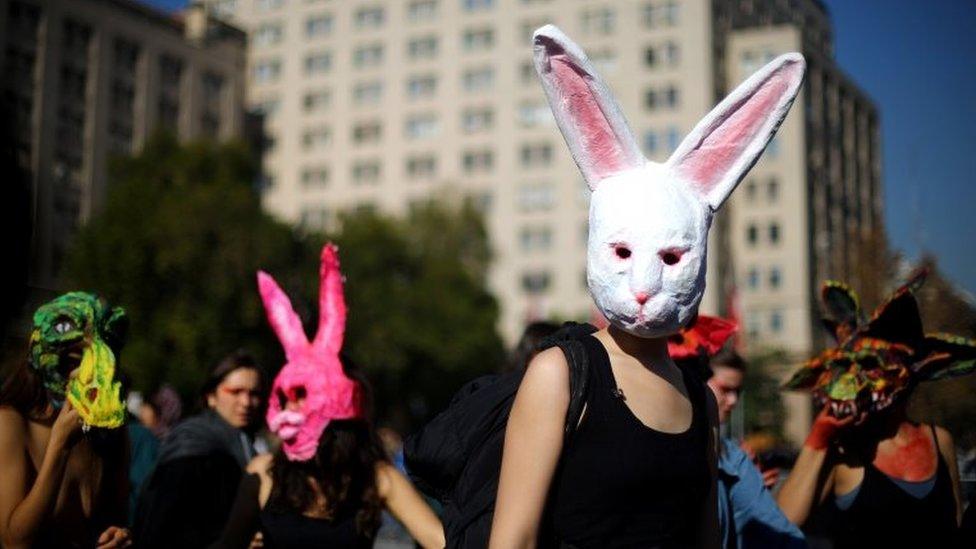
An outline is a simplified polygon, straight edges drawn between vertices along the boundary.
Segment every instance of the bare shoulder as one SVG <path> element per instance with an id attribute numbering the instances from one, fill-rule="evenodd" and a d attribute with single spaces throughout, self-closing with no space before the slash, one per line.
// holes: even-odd
<path id="1" fill-rule="evenodd" d="M 561 349 L 557 347 L 552 347 L 537 354 L 530 362 L 520 387 L 520 391 L 529 390 L 537 394 L 547 394 L 554 397 L 564 396 L 568 400 L 569 392 L 569 366 L 565 356 Z"/>
<path id="2" fill-rule="evenodd" d="M 934 428 L 937 443 L 942 454 L 948 456 L 949 453 L 954 453 L 954 441 L 950 432 L 941 426 L 935 425 Z"/>
<path id="3" fill-rule="evenodd" d="M 0 406 L 0 439 L 4 444 L 24 440 L 27 435 L 27 423 L 25 418 L 16 410 L 8 406 Z"/>

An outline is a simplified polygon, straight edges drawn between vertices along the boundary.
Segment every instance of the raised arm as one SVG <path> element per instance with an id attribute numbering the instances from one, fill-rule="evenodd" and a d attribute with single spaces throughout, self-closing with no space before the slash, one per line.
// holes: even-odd
<path id="1" fill-rule="evenodd" d="M 489 547 L 493 549 L 513 549 L 534 548 L 546 499 L 562 448 L 564 423 L 569 401 L 569 367 L 560 348 L 551 348 L 542 352 L 531 361 L 516 396 L 507 425 L 498 491 Z"/>
<path id="2" fill-rule="evenodd" d="M 822 502 L 833 488 L 834 478 L 833 468 L 828 462 L 830 447 L 839 430 L 852 423 L 852 418 L 841 421 L 827 414 L 825 410 L 820 413 L 815 421 L 792 470 L 777 495 L 777 502 L 786 517 L 793 523 L 802 526 L 808 518 L 815 504 Z"/>
<path id="3" fill-rule="evenodd" d="M 442 549 L 446 544 L 444 531 L 441 522 L 407 478 L 393 466 L 384 462 L 377 467 L 377 484 L 380 495 L 384 499 L 387 509 L 405 526 L 412 537 L 425 549 Z"/>
<path id="4" fill-rule="evenodd" d="M 63 480 L 70 449 L 80 434 L 81 422 L 76 410 L 67 401 L 54 423 L 41 466 L 32 485 L 28 485 L 30 473 L 27 450 L 28 435 L 26 422 L 18 412 L 10 408 L 0 408 L 0 469 L 3 473 L 3 480 L 0 485 L 0 544 L 8 548 L 30 547 L 41 526 L 53 510 Z"/>
<path id="5" fill-rule="evenodd" d="M 956 516 L 957 524 L 961 523 L 963 508 L 960 487 L 960 480 L 955 448 L 952 436 L 946 429 L 936 426 L 936 435 L 939 450 L 948 468 L 952 484 L 956 511 Z"/>

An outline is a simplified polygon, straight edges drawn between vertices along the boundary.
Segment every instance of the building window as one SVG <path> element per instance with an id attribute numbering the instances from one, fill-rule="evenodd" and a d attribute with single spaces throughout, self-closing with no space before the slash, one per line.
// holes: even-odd
<path id="1" fill-rule="evenodd" d="M 321 231 L 326 229 L 329 225 L 331 218 L 330 212 L 327 208 L 315 206 L 303 206 L 300 216 L 299 226 L 302 231 Z"/>
<path id="2" fill-rule="evenodd" d="M 783 316 L 782 312 L 778 310 L 773 310 L 770 315 L 770 331 L 773 333 L 778 334 L 783 331 L 784 323 Z"/>
<path id="3" fill-rule="evenodd" d="M 354 103 L 361 105 L 370 104 L 377 104 L 382 100 L 383 85 L 382 81 L 369 81 L 357 83 L 354 87 L 353 92 Z"/>
<path id="4" fill-rule="evenodd" d="M 771 288 L 776 289 L 780 288 L 782 281 L 782 275 L 780 269 L 777 267 L 772 267 L 769 272 L 769 284 Z"/>
<path id="5" fill-rule="evenodd" d="M 523 61 L 519 66 L 519 78 L 522 84 L 531 83 L 535 83 L 536 79 L 536 73 L 533 61 Z"/>
<path id="6" fill-rule="evenodd" d="M 658 136 L 656 132 L 652 130 L 647 130 L 644 135 L 644 144 L 645 154 L 649 156 L 655 155 L 658 151 L 659 144 L 658 141 Z"/>
<path id="7" fill-rule="evenodd" d="M 491 49 L 494 44 L 494 31 L 491 29 L 469 29 L 464 31 L 462 38 L 462 46 L 464 50 L 468 52 L 485 51 Z"/>
<path id="8" fill-rule="evenodd" d="M 493 167 L 494 156 L 492 150 L 477 150 L 475 151 L 465 151 L 462 155 L 462 164 L 463 170 L 467 173 L 477 173 L 490 172 Z"/>
<path id="9" fill-rule="evenodd" d="M 352 177 L 353 183 L 357 185 L 364 184 L 374 184 L 378 182 L 381 174 L 381 166 L 378 160 L 368 160 L 366 161 L 359 161 L 353 164 L 352 169 Z"/>
<path id="10" fill-rule="evenodd" d="M 758 229 L 755 224 L 751 224 L 747 226 L 746 233 L 746 237 L 747 243 L 751 246 L 756 246 L 758 239 Z"/>
<path id="11" fill-rule="evenodd" d="M 269 11 L 277 9 L 283 6 L 286 0 L 256 0 L 255 3 L 256 6 L 259 11 Z"/>
<path id="12" fill-rule="evenodd" d="M 310 54 L 305 57 L 304 67 L 306 75 L 312 75 L 321 74 L 329 71 L 331 67 L 332 56 L 330 52 L 319 52 Z"/>
<path id="13" fill-rule="evenodd" d="M 330 14 L 323 14 L 310 17 L 306 21 L 306 37 L 311 38 L 317 38 L 326 36 L 332 32 L 333 28 L 333 16 Z"/>
<path id="14" fill-rule="evenodd" d="M 617 62 L 617 57 L 613 50 L 607 49 L 593 51 L 588 57 L 598 71 L 605 74 L 615 71 Z"/>
<path id="15" fill-rule="evenodd" d="M 523 127 L 552 126 L 556 124 L 551 110 L 548 103 L 539 101 L 537 102 L 529 102 L 523 103 L 519 106 L 518 115 L 519 122 Z"/>
<path id="16" fill-rule="evenodd" d="M 353 65 L 358 68 L 378 66 L 383 63 L 384 53 L 384 48 L 382 44 L 373 44 L 357 47 L 353 52 Z"/>
<path id="17" fill-rule="evenodd" d="M 430 179 L 436 176 L 436 158 L 432 155 L 424 155 L 409 158 L 406 163 L 406 169 L 408 177 L 415 179 Z"/>
<path id="18" fill-rule="evenodd" d="M 522 275 L 521 283 L 523 291 L 529 294 L 539 294 L 547 291 L 551 284 L 551 274 L 547 271 L 534 271 L 527 272 Z"/>
<path id="19" fill-rule="evenodd" d="M 328 146 L 331 142 L 331 131 L 326 127 L 307 128 L 304 132 L 302 139 L 303 148 L 307 150 L 320 149 Z"/>
<path id="20" fill-rule="evenodd" d="M 747 317 L 747 332 L 750 338 L 754 339 L 758 337 L 760 333 L 760 325 L 759 320 L 756 314 L 752 314 Z"/>
<path id="21" fill-rule="evenodd" d="M 582 12 L 581 17 L 581 27 L 583 32 L 589 34 L 596 34 L 607 35 L 613 33 L 615 25 L 615 12 L 610 8 L 598 8 L 588 9 Z"/>
<path id="22" fill-rule="evenodd" d="M 437 0 L 415 0 L 408 5 L 408 17 L 411 22 L 428 21 L 436 18 L 438 4 Z"/>
<path id="23" fill-rule="evenodd" d="M 757 193 L 757 185 L 754 179 L 751 178 L 747 180 L 745 187 L 745 196 L 747 201 L 751 203 L 755 201 Z"/>
<path id="24" fill-rule="evenodd" d="M 464 72 L 462 78 L 462 83 L 465 91 L 470 92 L 484 92 L 492 89 L 494 80 L 494 70 L 491 66 L 474 69 L 469 69 Z"/>
<path id="25" fill-rule="evenodd" d="M 645 63 L 648 67 L 652 67 L 656 66 L 657 62 L 657 51 L 655 47 L 647 47 L 644 54 Z"/>
<path id="26" fill-rule="evenodd" d="M 326 89 L 314 90 L 305 93 L 303 99 L 303 110 L 306 112 L 315 112 L 325 110 L 331 102 L 331 91 Z"/>
<path id="27" fill-rule="evenodd" d="M 379 28 L 385 23 L 385 12 L 383 7 L 379 6 L 372 6 L 358 9 L 355 13 L 354 18 L 356 28 L 362 29 L 373 28 Z"/>
<path id="28" fill-rule="evenodd" d="M 321 188 L 327 186 L 329 178 L 329 171 L 327 167 L 320 166 L 318 167 L 311 167 L 303 169 L 301 176 L 301 183 L 304 188 Z"/>
<path id="29" fill-rule="evenodd" d="M 353 142 L 357 144 L 370 143 L 374 143 L 380 141 L 382 134 L 382 126 L 380 122 L 376 121 L 358 123 L 354 125 L 352 133 Z"/>
<path id="30" fill-rule="evenodd" d="M 438 52 L 438 40 L 436 36 L 426 36 L 424 37 L 411 39 L 408 43 L 408 54 L 410 58 L 415 60 L 420 59 L 431 59 L 436 57 Z"/>
<path id="31" fill-rule="evenodd" d="M 664 95 L 665 99 L 665 103 L 668 108 L 673 110 L 678 106 L 679 102 L 679 91 L 675 86 L 671 85 L 665 89 Z"/>
<path id="32" fill-rule="evenodd" d="M 653 0 L 645 4 L 642 10 L 642 17 L 644 25 L 650 28 L 672 26 L 679 24 L 680 14 L 680 6 L 677 0 L 669 0 L 665 1 L 657 0 Z"/>
<path id="33" fill-rule="evenodd" d="M 475 133 L 488 130 L 493 126 L 494 114 L 492 108 L 473 108 L 465 110 L 462 114 L 462 130 L 466 133 Z"/>
<path id="34" fill-rule="evenodd" d="M 430 75 L 423 75 L 419 76 L 413 76 L 408 79 L 407 86 L 407 94 L 410 99 L 430 98 L 434 96 L 436 92 L 437 84 L 436 76 Z"/>
<path id="35" fill-rule="evenodd" d="M 540 144 L 522 145 L 520 152 L 520 162 L 523 167 L 539 167 L 551 165 L 553 158 L 553 149 L 551 145 L 547 143 Z"/>
<path id="36" fill-rule="evenodd" d="M 778 136 L 774 136 L 768 144 L 764 154 L 768 158 L 772 159 L 776 159 L 779 155 L 780 147 L 780 141 Z"/>
<path id="37" fill-rule="evenodd" d="M 770 203 L 774 203 L 777 202 L 779 195 L 779 183 L 776 177 L 771 177 L 767 184 L 767 198 Z"/>
<path id="38" fill-rule="evenodd" d="M 656 110 L 662 108 L 674 109 L 678 106 L 679 98 L 679 91 L 675 86 L 671 85 L 661 89 L 650 89 L 645 92 L 645 105 L 648 110 Z"/>
<path id="39" fill-rule="evenodd" d="M 256 62 L 253 68 L 253 78 L 256 83 L 267 83 L 276 81 L 280 77 L 281 71 L 281 61 L 277 59 L 273 59 L 269 60 L 263 60 Z"/>
<path id="40" fill-rule="evenodd" d="M 222 18 L 229 18 L 233 16 L 237 6 L 237 0 L 217 0 L 214 4 L 213 8 L 214 10 L 214 14 Z"/>
<path id="41" fill-rule="evenodd" d="M 407 137 L 412 139 L 425 138 L 430 138 L 436 136 L 439 130 L 439 125 L 436 115 L 432 114 L 422 114 L 408 118 L 405 125 L 405 132 Z"/>
<path id="42" fill-rule="evenodd" d="M 520 186 L 518 193 L 518 206 L 521 211 L 525 212 L 550 210 L 554 205 L 555 200 L 553 187 L 548 184 L 543 183 L 539 184 L 528 184 Z"/>
<path id="43" fill-rule="evenodd" d="M 666 63 L 670 66 L 678 66 L 680 59 L 680 53 L 679 46 L 675 43 L 669 40 L 664 47 L 664 55 Z"/>
<path id="44" fill-rule="evenodd" d="M 253 104 L 252 108 L 255 114 L 265 117 L 266 119 L 274 116 L 280 108 L 281 100 L 276 97 L 271 97 L 262 99 Z"/>
<path id="45" fill-rule="evenodd" d="M 751 290 L 755 290 L 759 288 L 760 280 L 759 270 L 755 267 L 751 267 L 748 272 L 747 279 L 747 287 Z"/>
<path id="46" fill-rule="evenodd" d="M 530 252 L 545 251 L 550 249 L 552 244 L 552 230 L 548 227 L 523 227 L 520 232 L 519 238 L 521 251 L 526 252 Z"/>
<path id="47" fill-rule="evenodd" d="M 495 1 L 493 0 L 461 0 L 464 10 L 469 12 L 489 10 L 494 7 Z"/>
<path id="48" fill-rule="evenodd" d="M 680 144 L 681 136 L 679 131 L 676 127 L 672 126 L 667 129 L 667 136 L 669 151 L 674 152 Z"/>
<path id="49" fill-rule="evenodd" d="M 256 46 L 261 47 L 279 44 L 283 38 L 283 29 L 281 23 L 269 23 L 258 26 L 253 33 L 253 42 Z"/>
<path id="50" fill-rule="evenodd" d="M 778 223 L 774 222 L 769 225 L 769 239 L 771 244 L 778 244 L 780 239 L 780 228 Z"/>

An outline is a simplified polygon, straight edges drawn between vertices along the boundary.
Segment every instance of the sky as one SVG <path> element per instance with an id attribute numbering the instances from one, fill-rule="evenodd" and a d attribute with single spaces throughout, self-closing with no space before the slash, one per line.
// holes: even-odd
<path id="1" fill-rule="evenodd" d="M 834 25 L 835 56 L 841 68 L 875 101 L 880 113 L 882 132 L 883 179 L 886 223 L 892 248 L 912 259 L 927 251 L 935 255 L 944 274 L 968 293 L 976 296 L 976 34 L 971 27 L 976 18 L 976 3 L 971 0 L 825 0 Z M 186 0 L 142 0 L 167 10 L 182 8 Z"/>

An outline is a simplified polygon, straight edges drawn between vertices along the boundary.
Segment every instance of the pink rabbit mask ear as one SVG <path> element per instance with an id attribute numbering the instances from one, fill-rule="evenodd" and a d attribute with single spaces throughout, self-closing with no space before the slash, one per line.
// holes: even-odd
<path id="1" fill-rule="evenodd" d="M 805 72 L 805 60 L 799 53 L 788 53 L 776 58 L 744 81 L 706 116 L 702 119 L 682 142 L 666 163 L 677 177 L 690 185 L 713 212 L 718 209 L 756 162 L 787 114 L 800 88 Z"/>

